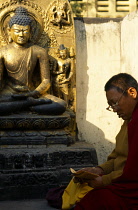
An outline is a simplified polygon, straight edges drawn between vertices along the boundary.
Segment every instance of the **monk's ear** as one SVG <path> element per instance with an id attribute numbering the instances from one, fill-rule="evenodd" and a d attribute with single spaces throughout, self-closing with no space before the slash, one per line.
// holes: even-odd
<path id="1" fill-rule="evenodd" d="M 133 87 L 131 87 L 127 90 L 128 94 L 129 95 L 133 98 L 135 99 L 137 96 L 137 90 Z"/>

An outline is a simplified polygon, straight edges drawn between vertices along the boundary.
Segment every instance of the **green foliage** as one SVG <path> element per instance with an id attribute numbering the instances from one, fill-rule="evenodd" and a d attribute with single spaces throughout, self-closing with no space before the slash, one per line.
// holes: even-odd
<path id="1" fill-rule="evenodd" d="M 81 17 L 83 13 L 83 11 L 87 11 L 88 9 L 88 5 L 92 5 L 87 3 L 88 2 L 84 3 L 86 2 L 79 3 L 76 1 L 71 3 L 72 10 L 75 16 L 77 17 Z"/>

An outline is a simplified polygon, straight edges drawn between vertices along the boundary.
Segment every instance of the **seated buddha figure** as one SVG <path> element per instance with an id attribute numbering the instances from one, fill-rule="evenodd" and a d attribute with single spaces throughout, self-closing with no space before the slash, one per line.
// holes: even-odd
<path id="1" fill-rule="evenodd" d="M 66 102 L 59 98 L 48 93 L 51 85 L 50 78 L 49 63 L 48 52 L 43 48 L 37 45 L 31 44 L 29 40 L 31 36 L 31 26 L 32 20 L 29 15 L 27 10 L 22 7 L 18 7 L 15 11 L 15 15 L 10 18 L 9 25 L 9 35 L 11 42 L 7 45 L 1 48 L 0 53 L 0 115 L 7 115 L 11 113 L 18 113 L 23 110 L 29 110 L 39 114 L 46 114 L 50 115 L 61 114 L 66 110 Z M 35 72 L 37 76 L 37 79 L 35 79 Z"/>

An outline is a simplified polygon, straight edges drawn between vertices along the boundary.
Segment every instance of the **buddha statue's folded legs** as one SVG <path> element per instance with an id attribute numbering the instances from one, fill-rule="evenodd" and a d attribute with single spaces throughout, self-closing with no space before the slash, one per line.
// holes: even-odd
<path id="1" fill-rule="evenodd" d="M 55 115 L 61 114 L 65 112 L 66 108 L 67 105 L 65 101 L 52 95 L 48 95 L 50 94 L 46 95 L 47 101 L 50 100 L 51 100 L 51 103 L 47 103 L 39 104 L 35 106 L 30 107 L 30 110 L 36 112 L 40 114 Z"/>
<path id="2" fill-rule="evenodd" d="M 55 115 L 62 114 L 66 109 L 66 105 L 65 101 L 56 97 L 48 95 L 48 97 L 46 98 L 40 98 L 36 99 L 32 97 L 22 98 L 24 99 L 19 100 L 15 99 L 12 95 L 6 98 L 8 99 L 4 101 L 3 100 L 1 97 L 0 106 L 0 115 L 7 115 L 24 111 L 32 111 L 39 114 L 51 115 Z M 51 100 L 54 99 L 56 100 Z"/>

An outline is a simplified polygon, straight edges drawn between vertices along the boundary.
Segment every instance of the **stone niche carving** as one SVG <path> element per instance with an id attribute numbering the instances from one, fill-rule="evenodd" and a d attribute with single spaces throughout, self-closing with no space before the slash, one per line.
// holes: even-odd
<path id="1" fill-rule="evenodd" d="M 45 115 L 45 111 L 41 113 L 41 109 L 37 113 L 36 109 L 29 109 L 29 114 L 22 114 L 23 109 L 19 110 L 19 104 L 23 107 L 21 103 L 25 97 L 26 101 L 26 95 L 18 94 L 11 103 L 11 95 L 5 103 L 2 93 L 6 93 L 7 89 L 3 91 L 3 86 L 1 86 L 0 95 L 0 115 L 2 115 L 0 121 L 0 130 L 1 144 L 11 144 L 11 134 L 15 141 L 16 138 L 21 137 L 20 145 L 27 141 L 26 140 L 26 130 L 30 130 L 32 135 L 38 139 L 38 145 L 44 138 L 43 143 L 48 142 L 46 136 L 43 138 L 43 135 L 38 131 L 46 129 L 50 130 L 59 128 L 63 131 L 66 126 L 70 129 L 64 136 L 67 144 L 69 137 L 69 133 L 74 131 L 75 126 L 76 96 L 75 73 L 75 65 L 76 61 L 75 52 L 75 40 L 74 25 L 71 8 L 69 2 L 66 0 L 12 0 L 1 0 L 0 5 L 0 21 L 1 25 L 0 30 L 0 45 L 1 49 L 0 66 L 0 80 L 11 87 L 15 90 L 15 89 L 26 91 L 29 79 L 29 72 L 22 79 L 20 75 L 24 75 L 24 70 L 26 66 L 31 73 L 30 66 L 34 64 L 33 55 L 34 51 L 36 51 L 36 56 L 39 57 L 38 50 L 41 54 L 41 48 L 46 50 L 48 53 L 49 77 L 51 85 L 47 82 L 48 78 L 41 86 L 40 79 L 45 75 L 45 71 L 40 72 L 41 64 L 36 63 L 35 74 L 33 77 L 33 81 L 30 86 L 32 88 L 32 83 L 35 87 L 39 86 L 35 90 L 40 89 L 39 93 L 44 92 L 44 96 L 48 97 L 50 95 L 49 99 L 59 103 L 62 107 L 62 110 L 51 112 L 47 111 Z M 17 69 L 15 61 L 15 71 L 14 66 L 13 59 L 7 62 L 6 60 L 10 53 L 14 55 L 14 51 L 8 51 L 11 42 L 14 42 L 13 37 L 11 38 L 12 31 L 9 25 L 10 20 L 15 16 L 19 7 L 20 7 L 26 10 L 28 15 L 31 20 L 30 30 L 31 34 L 28 40 L 31 50 L 21 57 L 24 57 L 19 60 L 19 66 Z M 12 78 L 9 84 L 5 79 L 8 73 L 8 78 Z M 65 101 L 67 113 L 63 107 Z M 23 29 L 18 29 L 18 31 L 25 33 Z M 12 130 L 16 130 L 19 132 L 11 132 Z M 16 33 L 17 29 L 14 29 L 14 33 Z M 16 57 L 18 61 L 18 51 Z M 8 64 L 12 70 L 12 71 L 8 68 Z M 16 72 L 19 76 L 14 76 Z M 56 134 L 53 134 L 54 138 L 56 138 Z M 10 103 L 13 105 L 11 110 Z M 13 87 L 14 82 L 17 84 Z M 15 103 L 17 99 L 19 103 Z M 26 107 L 24 111 L 28 111 Z M 37 130 L 37 134 L 33 130 Z M 58 142 L 62 142 L 60 138 Z M 28 59 L 30 61 L 23 61 Z M 45 103 L 52 103 L 48 101 Z M 45 90 L 47 93 L 45 96 Z M 9 107 L 9 112 L 7 108 L 7 107 Z M 11 111 L 11 114 L 7 114 Z M 19 78 L 21 78 L 19 82 Z M 32 140 L 30 144 L 32 144 Z"/>
<path id="2" fill-rule="evenodd" d="M 67 108 L 69 108 L 74 111 L 76 106 L 76 99 L 75 76 L 75 65 L 76 61 L 75 56 L 75 44 L 74 25 L 71 8 L 69 2 L 66 0 L 42 0 L 44 1 L 36 0 L 1 0 L 0 5 L 0 20 L 1 24 L 0 33 L 0 47 L 8 45 L 11 41 L 9 35 L 8 25 L 10 18 L 14 16 L 16 8 L 22 6 L 20 7 L 26 8 L 32 20 L 31 28 L 31 32 L 30 43 L 39 46 L 48 50 L 50 70 L 50 77 L 51 81 L 50 94 L 54 95 L 57 97 L 65 100 L 67 104 Z M 38 77 L 35 82 L 37 83 Z"/>

